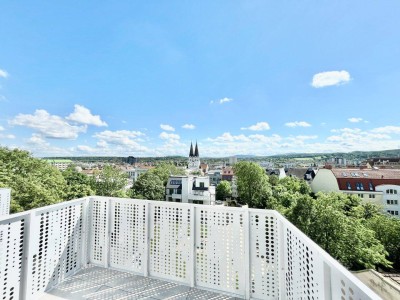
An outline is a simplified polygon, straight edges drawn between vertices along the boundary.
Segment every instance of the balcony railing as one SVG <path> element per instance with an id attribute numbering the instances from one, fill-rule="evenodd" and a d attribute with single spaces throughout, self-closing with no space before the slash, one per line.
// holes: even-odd
<path id="1" fill-rule="evenodd" d="M 197 288 L 213 290 L 248 299 L 381 299 L 276 211 L 252 209 L 208 206 L 142 200 L 96 197 L 90 197 L 66 202 L 0 218 L 0 282 L 3 299 L 36 299 L 43 292 L 51 288 L 89 264 L 126 271 L 142 275 L 180 283 Z"/>

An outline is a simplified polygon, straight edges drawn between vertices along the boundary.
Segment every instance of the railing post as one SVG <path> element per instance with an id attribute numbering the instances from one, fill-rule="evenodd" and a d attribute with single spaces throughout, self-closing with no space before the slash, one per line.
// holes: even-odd
<path id="1" fill-rule="evenodd" d="M 187 225 L 191 227 L 190 233 L 190 237 L 189 242 L 191 246 L 191 254 L 189 260 L 189 266 L 188 270 L 190 275 L 190 285 L 191 287 L 195 287 L 196 283 L 196 207 L 192 206 L 190 210 L 190 224 Z"/>
<path id="2" fill-rule="evenodd" d="M 105 240 L 105 260 L 104 267 L 107 268 L 109 267 L 110 257 L 110 253 L 111 235 L 111 231 L 112 209 L 111 209 L 113 201 L 111 198 L 107 198 L 106 203 L 106 214 L 105 219 L 106 217 Z"/>
<path id="3" fill-rule="evenodd" d="M 243 213 L 243 220 L 244 242 L 244 267 L 245 289 L 245 299 L 250 299 L 251 295 L 250 291 L 251 291 L 250 271 L 251 265 L 250 267 L 251 262 L 250 243 L 250 234 L 251 236 L 250 227 L 250 213 L 249 209 L 245 209 Z"/>
<path id="4" fill-rule="evenodd" d="M 92 220 L 89 216 L 90 212 L 90 198 L 85 198 L 85 201 L 83 202 L 82 211 L 82 238 L 81 249 L 82 247 L 81 254 L 81 263 L 82 267 L 86 267 L 88 263 L 90 245 L 89 230 L 90 232 L 89 220 Z"/>
<path id="5" fill-rule="evenodd" d="M 21 270 L 21 277 L 20 282 L 21 289 L 20 293 L 21 299 L 28 299 L 32 298 L 31 290 L 32 282 L 32 263 L 31 258 L 34 245 L 34 241 L 32 239 L 39 235 L 33 232 L 33 223 L 35 219 L 35 213 L 31 211 L 31 212 L 27 214 L 25 218 L 24 243 L 24 258 Z"/>
<path id="6" fill-rule="evenodd" d="M 279 299 L 283 299 L 282 300 L 286 299 L 286 274 L 288 260 L 287 262 L 288 255 L 286 242 L 287 244 L 285 232 L 285 227 L 283 221 L 278 214 L 274 216 L 277 218 L 278 236 L 277 235 L 278 240 L 278 244 L 279 260 L 278 267 L 279 289 Z"/>
<path id="7" fill-rule="evenodd" d="M 144 257 L 143 261 L 144 265 L 143 275 L 146 277 L 149 276 L 150 250 L 149 243 L 150 245 L 150 215 L 151 217 L 150 211 L 151 207 L 150 202 L 146 201 L 145 204 L 145 212 L 144 216 L 145 220 L 145 233 Z"/>

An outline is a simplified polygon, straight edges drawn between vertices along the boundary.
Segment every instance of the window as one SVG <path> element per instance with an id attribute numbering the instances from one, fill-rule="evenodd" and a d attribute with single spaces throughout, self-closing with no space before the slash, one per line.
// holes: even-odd
<path id="1" fill-rule="evenodd" d="M 204 188 L 204 182 L 200 182 L 200 187 L 203 188 Z"/>
<path id="2" fill-rule="evenodd" d="M 373 186 L 372 182 L 369 182 L 369 190 L 372 191 L 374 190 L 374 186 Z"/>
<path id="3" fill-rule="evenodd" d="M 181 202 L 181 199 L 175 199 L 175 202 Z"/>
<path id="4" fill-rule="evenodd" d="M 350 182 L 346 182 L 347 188 L 349 190 L 353 189 L 352 188 Z"/>
<path id="5" fill-rule="evenodd" d="M 364 198 L 364 194 L 359 194 L 357 195 L 361 198 Z"/>
<path id="6" fill-rule="evenodd" d="M 182 189 L 177 189 L 177 194 L 182 194 Z"/>
<path id="7" fill-rule="evenodd" d="M 364 188 L 363 183 L 359 183 L 361 191 L 362 190 L 364 190 Z"/>
<path id="8" fill-rule="evenodd" d="M 369 194 L 369 198 L 375 198 L 375 194 Z"/>
<path id="9" fill-rule="evenodd" d="M 391 189 L 387 189 L 386 192 L 388 194 L 397 194 L 397 190 Z"/>
<path id="10" fill-rule="evenodd" d="M 399 211 L 389 210 L 387 210 L 387 214 L 388 213 L 392 215 L 399 215 Z"/>
<path id="11" fill-rule="evenodd" d="M 174 191 L 174 189 L 169 189 L 169 195 L 172 195 Z"/>
<path id="12" fill-rule="evenodd" d="M 358 182 L 356 182 L 356 189 L 359 190 L 360 190 L 360 183 Z"/>
<path id="13" fill-rule="evenodd" d="M 172 202 L 170 201 L 172 201 L 172 197 L 168 197 L 168 201 Z"/>
<path id="14" fill-rule="evenodd" d="M 173 185 L 178 185 L 182 184 L 182 180 L 170 180 L 170 184 Z"/>
<path id="15" fill-rule="evenodd" d="M 392 205 L 397 205 L 398 204 L 398 200 L 387 200 L 387 204 Z"/>

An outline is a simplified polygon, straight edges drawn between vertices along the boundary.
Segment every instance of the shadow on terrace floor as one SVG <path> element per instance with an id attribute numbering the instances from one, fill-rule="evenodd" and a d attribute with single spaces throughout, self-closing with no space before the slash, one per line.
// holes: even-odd
<path id="1" fill-rule="evenodd" d="M 201 290 L 178 284 L 169 282 L 140 276 L 124 272 L 92 266 L 80 271 L 73 276 L 68 278 L 40 298 L 40 300 L 73 299 L 79 300 L 100 299 L 109 300 L 113 299 L 117 300 L 146 299 L 150 300 L 155 299 L 172 299 L 176 300 L 180 299 L 213 300 L 228 300 L 241 299 L 217 293 Z"/>

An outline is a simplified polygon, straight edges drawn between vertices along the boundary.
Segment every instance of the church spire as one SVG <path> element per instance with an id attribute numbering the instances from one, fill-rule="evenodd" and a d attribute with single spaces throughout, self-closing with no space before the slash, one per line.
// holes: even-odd
<path id="1" fill-rule="evenodd" d="M 196 140 L 195 152 L 194 155 L 195 157 L 199 157 L 199 154 L 197 142 Z"/>
<path id="2" fill-rule="evenodd" d="M 193 157 L 194 156 L 193 153 L 193 146 L 191 141 L 191 143 L 189 157 Z"/>

